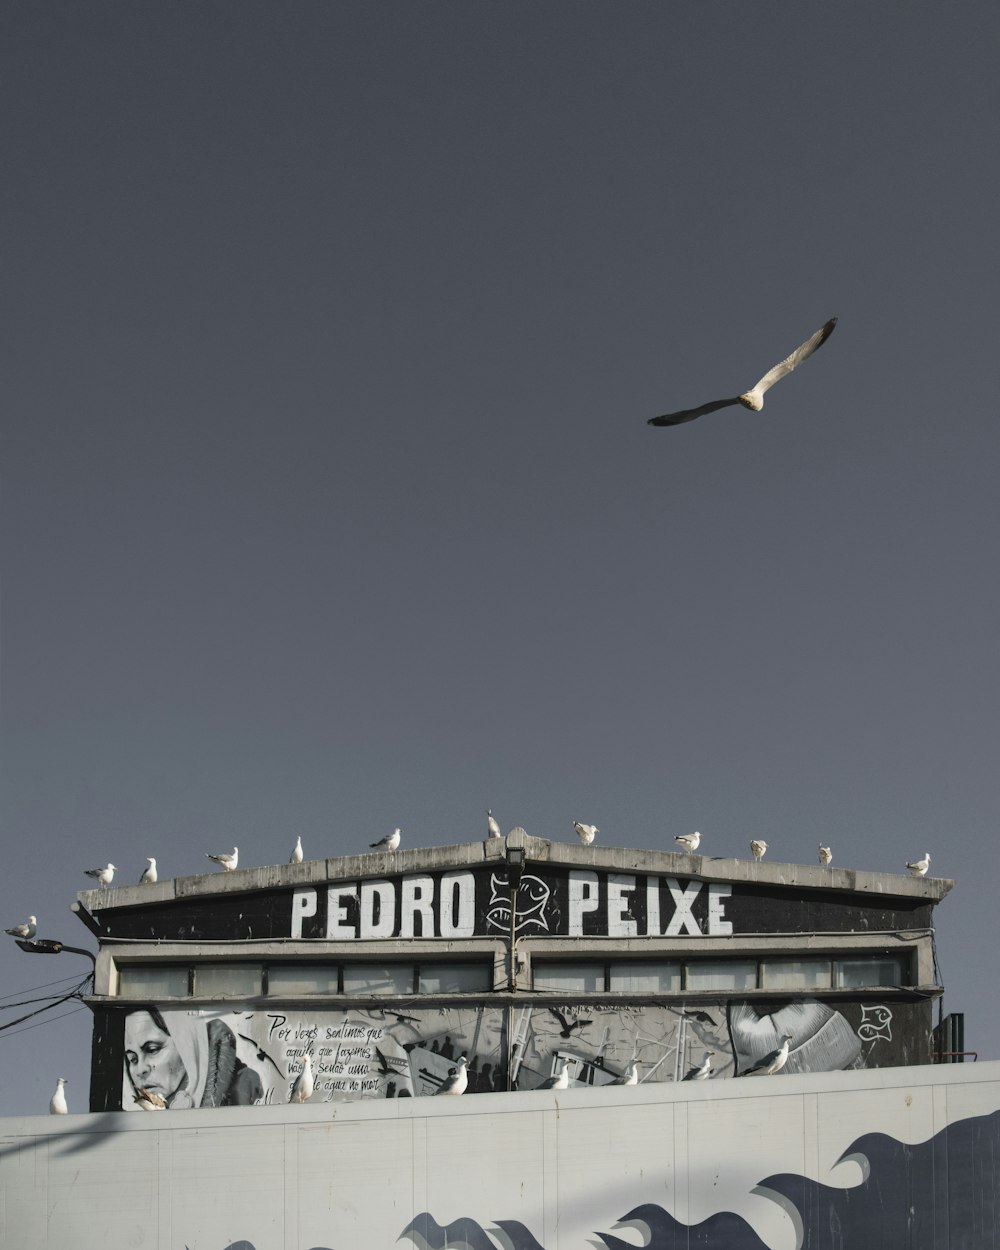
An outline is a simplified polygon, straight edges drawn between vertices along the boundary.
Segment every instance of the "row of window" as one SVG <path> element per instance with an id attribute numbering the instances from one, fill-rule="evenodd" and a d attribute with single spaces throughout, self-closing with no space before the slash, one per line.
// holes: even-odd
<path id="1" fill-rule="evenodd" d="M 147 1000 L 192 996 L 206 998 L 319 995 L 330 996 L 422 995 L 487 992 L 493 988 L 493 967 L 488 962 L 426 962 L 414 963 L 312 963 L 306 964 L 200 963 L 191 965 L 125 964 L 119 968 L 119 996 Z M 636 994 L 762 990 L 782 992 L 814 992 L 823 990 L 897 986 L 906 984 L 904 957 L 886 956 L 840 959 L 822 957 L 671 961 L 533 961 L 532 984 L 534 990 L 563 993 L 612 992 Z"/>

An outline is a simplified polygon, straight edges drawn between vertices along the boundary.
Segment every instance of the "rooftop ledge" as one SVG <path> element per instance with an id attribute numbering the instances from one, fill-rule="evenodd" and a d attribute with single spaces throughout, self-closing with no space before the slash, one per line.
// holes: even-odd
<path id="1" fill-rule="evenodd" d="M 586 846 L 535 838 L 516 828 L 506 839 L 365 854 L 247 868 L 165 879 L 153 884 L 117 886 L 80 891 L 77 901 L 88 912 L 137 907 L 196 897 L 208 899 L 217 896 L 438 871 L 448 871 L 492 865 L 504 871 L 506 845 L 524 846 L 528 862 L 563 868 L 660 875 L 806 890 L 822 889 L 920 899 L 936 904 L 953 888 L 953 880 L 818 865 L 792 864 L 603 846 Z"/>

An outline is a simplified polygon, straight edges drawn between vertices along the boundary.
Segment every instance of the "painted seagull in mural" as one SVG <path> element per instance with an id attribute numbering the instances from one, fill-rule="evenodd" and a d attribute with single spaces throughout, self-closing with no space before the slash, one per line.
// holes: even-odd
<path id="1" fill-rule="evenodd" d="M 397 826 L 393 832 L 376 842 L 370 844 L 371 848 L 387 852 L 393 852 L 399 847 L 402 829 Z"/>
<path id="2" fill-rule="evenodd" d="M 690 1069 L 682 1079 L 685 1081 L 699 1081 L 707 1079 L 713 1070 L 710 1063 L 711 1058 L 716 1053 L 711 1050 L 706 1050 L 701 1064 Z"/>
<path id="3" fill-rule="evenodd" d="M 818 848 L 818 858 L 821 865 L 827 866 L 831 864 L 832 860 L 832 852 L 830 847 L 826 845 L 820 844 Z"/>
<path id="4" fill-rule="evenodd" d="M 709 1013 L 701 1010 L 684 1010 L 682 1015 L 702 1023 L 707 1024 L 713 1027 L 717 1027 L 717 1023 Z"/>
<path id="5" fill-rule="evenodd" d="M 598 827 L 578 822 L 574 822 L 574 828 L 582 844 L 589 847 L 594 841 L 596 836 L 600 831 Z"/>
<path id="6" fill-rule="evenodd" d="M 49 1109 L 49 1113 L 53 1115 L 64 1115 L 68 1114 L 68 1107 L 65 1095 L 65 1085 L 68 1083 L 65 1077 L 58 1078 L 55 1090 L 50 1100 Z"/>
<path id="7" fill-rule="evenodd" d="M 206 853 L 206 857 L 220 865 L 224 871 L 228 872 L 236 870 L 238 863 L 238 847 L 234 846 L 232 854 L 221 853 L 217 854 Z"/>
<path id="8" fill-rule="evenodd" d="M 493 816 L 492 811 L 488 808 L 487 815 L 488 839 L 493 840 L 502 838 L 502 833 L 499 824 Z"/>
<path id="9" fill-rule="evenodd" d="M 906 866 L 912 875 L 921 877 L 926 876 L 930 865 L 931 859 L 929 852 L 925 852 L 924 857 L 920 860 L 907 864 Z"/>
<path id="10" fill-rule="evenodd" d="M 675 841 L 681 848 L 685 852 L 689 854 L 696 852 L 699 846 L 701 838 L 701 834 L 698 830 L 693 833 L 686 835 L 679 835 L 675 837 Z"/>
<path id="11" fill-rule="evenodd" d="M 289 864 L 299 864 L 303 862 L 304 856 L 301 836 L 297 836 L 296 842 L 289 859 Z"/>
<path id="12" fill-rule="evenodd" d="M 832 333 L 837 323 L 837 318 L 830 318 L 824 326 L 798 347 L 787 357 L 768 371 L 750 390 L 733 397 L 709 402 L 693 409 L 683 410 L 652 418 L 647 423 L 656 426 L 672 426 L 691 421 L 699 417 L 729 406 L 740 404 L 756 413 L 762 410 L 764 394 L 777 382 L 786 376 L 816 351 Z"/>
<path id="13" fill-rule="evenodd" d="M 85 870 L 85 875 L 97 880 L 101 887 L 110 886 L 113 880 L 114 874 L 116 870 L 116 866 L 109 862 L 106 867 Z"/>
<path id="14" fill-rule="evenodd" d="M 583 1027 L 592 1022 L 592 1018 L 577 1018 L 576 1020 L 570 1021 L 567 1016 L 557 1009 L 550 1007 L 546 1009 L 559 1020 L 561 1025 L 560 1034 L 561 1037 L 567 1039 L 571 1038 L 573 1031 Z"/>
<path id="15" fill-rule="evenodd" d="M 457 1067 L 449 1069 L 449 1073 L 437 1091 L 437 1095 L 450 1095 L 455 1096 L 464 1094 L 468 1085 L 467 1065 L 469 1060 L 463 1055 L 457 1062 Z"/>
<path id="16" fill-rule="evenodd" d="M 751 850 L 755 859 L 759 862 L 765 855 L 768 849 L 768 845 L 766 841 L 753 839 L 750 844 Z"/>
<path id="17" fill-rule="evenodd" d="M 792 1039 L 791 1035 L 783 1034 L 780 1047 L 765 1055 L 740 1075 L 747 1076 L 760 1073 L 767 1075 L 775 1074 L 783 1068 L 788 1058 L 788 1044 Z"/>
<path id="18" fill-rule="evenodd" d="M 149 884 L 156 883 L 158 879 L 156 860 L 154 857 L 147 857 L 147 866 L 142 873 L 139 880 L 139 884 Z"/>
<path id="19" fill-rule="evenodd" d="M 143 1111 L 150 1112 L 167 1110 L 166 1100 L 160 1095 L 143 1087 L 137 1087 L 134 1096 L 134 1101 Z"/>
<path id="20" fill-rule="evenodd" d="M 303 1068 L 296 1078 L 292 1086 L 289 1098 L 289 1103 L 303 1104 L 311 1098 L 314 1090 L 314 1081 L 312 1069 L 312 1059 L 310 1054 L 306 1053 L 303 1059 Z"/>
<path id="21" fill-rule="evenodd" d="M 29 917 L 27 922 L 15 925 L 9 928 L 5 929 L 5 933 L 15 938 L 24 940 L 33 938 L 37 931 L 37 918 L 33 915 Z"/>

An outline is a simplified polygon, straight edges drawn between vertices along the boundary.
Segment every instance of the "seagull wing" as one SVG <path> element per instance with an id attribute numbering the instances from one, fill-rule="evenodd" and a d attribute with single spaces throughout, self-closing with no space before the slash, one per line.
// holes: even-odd
<path id="1" fill-rule="evenodd" d="M 768 371 L 751 390 L 761 395 L 798 366 L 819 348 L 834 330 L 838 318 L 832 318 L 819 330 L 797 348 L 787 357 Z"/>
<path id="2" fill-rule="evenodd" d="M 673 426 L 694 420 L 702 416 L 729 406 L 740 405 L 739 396 L 707 403 L 695 408 L 662 415 L 649 419 L 647 423 L 653 426 Z"/>

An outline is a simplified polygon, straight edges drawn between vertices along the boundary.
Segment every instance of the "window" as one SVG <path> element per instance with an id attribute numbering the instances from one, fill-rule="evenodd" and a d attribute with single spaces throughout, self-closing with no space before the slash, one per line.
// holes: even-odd
<path id="1" fill-rule="evenodd" d="M 689 963 L 685 965 L 685 990 L 738 990 L 755 989 L 757 985 L 757 960 L 716 961 L 706 960 L 698 963 Z"/>
<path id="2" fill-rule="evenodd" d="M 195 964 L 194 995 L 201 998 L 254 997 L 261 995 L 262 969 L 260 965 L 236 963 L 225 963 L 221 964 Z"/>
<path id="3" fill-rule="evenodd" d="M 664 993 L 681 991 L 681 964 L 677 962 L 668 962 L 662 963 L 643 961 L 644 962 L 612 963 L 609 970 L 609 987 L 611 991 L 638 993 Z"/>
<path id="4" fill-rule="evenodd" d="M 605 969 L 603 963 L 567 962 L 543 962 L 534 965 L 533 984 L 535 989 L 550 991 L 573 992 L 603 991 L 605 987 Z"/>
<path id="5" fill-rule="evenodd" d="M 284 995 L 315 994 L 336 995 L 339 990 L 339 965 L 311 965 L 275 964 L 268 967 L 268 995 Z"/>
<path id="6" fill-rule="evenodd" d="M 869 986 L 897 986 L 903 983 L 901 961 L 899 957 L 887 957 L 837 961 L 835 988 L 859 988 Z"/>
<path id="7" fill-rule="evenodd" d="M 343 989 L 345 994 L 362 995 L 371 994 L 375 995 L 408 994 L 414 993 L 415 969 L 413 964 L 372 964 L 344 964 L 343 969 Z"/>
<path id="8" fill-rule="evenodd" d="M 189 991 L 189 970 L 187 966 L 167 965 L 135 965 L 125 964 L 118 968 L 119 987 L 118 992 L 121 997 L 132 999 L 155 999 L 187 996 Z"/>
<path id="9" fill-rule="evenodd" d="M 492 968 L 485 963 L 471 964 L 428 963 L 419 967 L 417 993 L 424 994 L 458 993 L 490 990 L 492 987 Z"/>
<path id="10" fill-rule="evenodd" d="M 831 988 L 831 964 L 829 959 L 807 959 L 763 960 L 761 967 L 761 988 L 778 990 L 811 991 Z"/>

